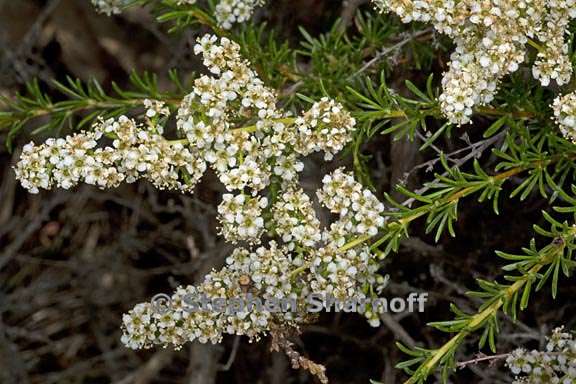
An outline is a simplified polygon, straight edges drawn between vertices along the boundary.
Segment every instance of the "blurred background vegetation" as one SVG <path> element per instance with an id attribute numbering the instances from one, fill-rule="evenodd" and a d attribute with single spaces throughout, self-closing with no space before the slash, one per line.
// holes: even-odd
<path id="1" fill-rule="evenodd" d="M 58 124 L 50 124 L 49 116 L 42 115 L 16 132 L 0 131 L 0 383 L 180 383 L 201 384 L 224 383 L 308 383 L 314 380 L 304 372 L 291 369 L 285 355 L 270 352 L 268 339 L 252 345 L 242 338 L 226 338 L 221 346 L 191 344 L 179 351 L 167 350 L 130 351 L 119 340 L 122 313 L 159 292 L 168 292 L 178 285 L 196 282 L 209 270 L 220 265 L 231 249 L 216 233 L 215 207 L 223 190 L 214 177 L 205 177 L 193 197 L 158 190 L 143 182 L 104 192 L 86 185 L 72 191 L 53 191 L 31 196 L 17 185 L 11 168 L 23 143 L 74 130 L 81 117 L 71 115 Z M 532 223 L 542 222 L 540 212 L 546 201 L 530 197 L 523 202 L 508 199 L 500 206 L 500 219 L 488 208 L 466 200 L 460 207 L 456 240 L 444 235 L 437 244 L 425 231 L 424 222 L 412 226 L 413 237 L 402 242 L 398 255 L 383 262 L 392 282 L 385 295 L 404 295 L 412 291 L 429 291 L 431 300 L 424 314 L 384 314 L 381 328 L 372 328 L 360 317 L 353 314 L 323 314 L 317 324 L 303 328 L 296 345 L 310 358 L 325 365 L 332 384 L 368 383 L 371 378 L 389 384 L 401 382 L 405 375 L 392 367 L 403 358 L 393 342 L 426 346 L 443 344 L 447 337 L 424 324 L 446 318 L 450 301 L 472 311 L 478 302 L 465 295 L 478 276 L 489 280 L 502 272 L 492 250 L 517 250 L 532 238 Z M 354 107 L 359 101 L 347 86 L 364 92 L 368 80 L 378 86 L 384 72 L 390 87 L 402 95 L 409 95 L 404 79 L 423 87 L 431 72 L 437 81 L 445 67 L 448 45 L 425 26 L 402 26 L 395 17 L 376 14 L 364 0 L 275 0 L 273 5 L 258 11 L 251 27 L 239 27 L 236 36 L 244 40 L 245 53 L 265 81 L 278 89 L 287 108 L 297 109 L 306 103 L 297 93 L 314 98 L 326 93 Z M 11 99 L 36 78 L 40 89 L 57 101 L 66 98 L 52 80 L 66 82 L 67 76 L 84 81 L 97 80 L 108 93 L 115 82 L 121 89 L 132 89 L 130 73 L 157 73 L 158 89 L 174 91 L 168 71 L 176 68 L 184 84 L 200 66 L 191 48 L 197 35 L 207 28 L 200 26 L 168 34 L 168 25 L 157 24 L 151 12 L 137 7 L 112 18 L 96 14 L 88 0 L 0 0 L 0 94 Z M 413 188 L 431 179 L 431 169 L 438 150 L 457 151 L 480 137 L 491 121 L 479 117 L 475 125 L 452 131 L 452 138 L 441 137 L 428 152 L 417 151 L 427 137 L 416 134 L 413 141 L 372 134 L 377 121 L 363 127 L 357 148 L 338 161 L 355 166 L 357 173 L 381 195 L 385 191 L 400 199 L 391 186 L 401 182 Z M 563 319 L 574 325 L 576 287 L 564 283 L 554 304 L 546 294 L 535 295 L 531 306 L 516 324 L 504 319 L 499 348 L 505 353 L 518 345 L 541 346 L 545 335 Z M 450 380 L 455 383 L 504 383 L 510 380 L 502 366 L 471 365 Z M 311 190 L 319 184 L 327 166 L 311 158 L 306 165 L 305 187 Z M 460 352 L 463 360 L 476 356 L 477 340 L 471 338 Z M 437 130 L 432 122 L 428 132 Z"/>

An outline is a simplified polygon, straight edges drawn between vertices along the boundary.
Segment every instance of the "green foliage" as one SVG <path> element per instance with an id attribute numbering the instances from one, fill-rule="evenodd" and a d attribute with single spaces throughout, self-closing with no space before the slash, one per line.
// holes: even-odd
<path id="1" fill-rule="evenodd" d="M 216 20 L 213 16 L 214 2 L 212 1 L 208 2 L 208 9 L 196 4 L 178 4 L 178 0 L 131 0 L 126 4 L 125 8 L 136 6 L 148 6 L 156 17 L 156 20 L 160 23 L 167 23 L 169 26 L 169 32 L 178 32 L 190 27 L 207 26 L 219 32 L 219 34 L 225 34 L 226 32 L 218 27 Z"/>
<path id="2" fill-rule="evenodd" d="M 3 98 L 0 101 L 8 110 L 0 113 L 0 130 L 7 130 L 7 144 L 10 149 L 14 137 L 23 129 L 31 125 L 35 128 L 31 134 L 38 134 L 44 131 L 53 131 L 57 133 L 66 128 L 73 130 L 85 129 L 98 117 L 106 118 L 128 113 L 132 110 L 142 108 L 144 99 L 154 99 L 164 101 L 171 105 L 176 106 L 180 101 L 186 88 L 182 83 L 174 71 L 169 74 L 176 91 L 170 92 L 159 91 L 156 75 L 145 73 L 141 76 L 133 72 L 130 77 L 131 90 L 123 90 L 117 84 L 112 83 L 113 95 L 108 94 L 96 80 L 92 80 L 85 83 L 68 77 L 65 83 L 54 81 L 50 84 L 52 88 L 63 96 L 65 100 L 55 101 L 47 92 L 43 92 L 40 85 L 36 79 L 26 85 L 26 94 L 18 95 L 13 99 Z"/>
<path id="3" fill-rule="evenodd" d="M 479 342 L 479 349 L 487 345 L 492 352 L 496 352 L 496 336 L 500 328 L 498 316 L 500 311 L 516 320 L 519 312 L 527 308 L 532 293 L 540 290 L 548 284 L 552 292 L 552 296 L 556 297 L 560 271 L 566 277 L 570 277 L 576 265 L 573 259 L 573 252 L 576 247 L 576 227 L 566 221 L 560 222 L 544 212 L 544 217 L 550 226 L 548 230 L 535 225 L 535 231 L 540 235 L 551 240 L 545 247 L 538 248 L 534 239 L 530 242 L 529 247 L 523 248 L 521 254 L 511 254 L 503 252 L 496 252 L 499 257 L 510 262 L 501 268 L 505 273 L 502 282 L 477 279 L 479 290 L 468 293 L 473 297 L 480 298 L 483 302 L 476 313 L 470 314 L 458 309 L 455 305 L 451 305 L 451 310 L 455 316 L 453 320 L 434 322 L 429 325 L 443 332 L 455 334 L 448 342 L 438 349 L 408 348 L 399 344 L 400 349 L 409 356 L 408 360 L 398 364 L 397 368 L 404 369 L 411 377 L 406 383 L 423 383 L 435 370 L 440 369 L 443 384 L 447 381 L 449 374 L 453 372 L 456 366 L 455 355 L 457 350 L 467 336 L 474 332 L 482 332 Z"/>
<path id="4" fill-rule="evenodd" d="M 442 54 L 442 42 L 429 43 L 435 37 L 430 30 L 411 30 L 390 16 L 359 12 L 349 27 L 338 20 L 325 32 L 317 36 L 301 27 L 299 41 L 283 41 L 282 32 L 267 24 L 246 23 L 227 32 L 218 28 L 210 10 L 215 6 L 179 5 L 173 0 L 136 0 L 130 5 L 149 5 L 159 21 L 169 23 L 172 32 L 202 24 L 237 41 L 264 81 L 279 90 L 281 102 L 295 110 L 302 108 L 309 100 L 328 95 L 349 107 L 358 121 L 358 130 L 347 152 L 360 180 L 377 189 L 371 179 L 371 155 L 364 152 L 365 145 L 383 136 L 395 140 L 419 140 L 419 150 L 429 159 L 415 170 L 435 171 L 431 180 L 414 192 L 401 184 L 395 187 L 403 199 L 384 194 L 389 209 L 386 214 L 387 221 L 371 244 L 371 249 L 382 258 L 398 251 L 402 240 L 410 237 L 411 224 L 422 217 L 425 230 L 437 242 L 445 235 L 455 237 L 460 201 L 473 196 L 479 204 L 488 203 L 495 214 L 499 214 L 503 199 L 545 199 L 558 214 L 576 215 L 576 187 L 564 187 L 574 182 L 576 147 L 559 135 L 551 120 L 550 104 L 555 93 L 516 73 L 506 80 L 492 106 L 475 108 L 475 125 L 458 128 L 446 122 L 441 115 L 437 98 L 440 92 L 439 71 L 435 68 L 437 56 Z M 528 307 L 533 294 L 547 287 L 555 299 L 562 276 L 569 277 L 574 269 L 573 251 L 576 245 L 576 230 L 570 221 L 560 221 L 543 211 L 548 227 L 534 226 L 535 233 L 547 239 L 547 245 L 539 247 L 534 239 L 518 253 L 497 252 L 496 262 L 505 261 L 502 277 L 496 280 L 477 279 L 478 289 L 469 295 L 482 301 L 476 313 L 467 313 L 451 304 L 453 319 L 433 322 L 428 325 L 453 336 L 439 348 L 397 346 L 408 357 L 396 366 L 410 375 L 407 383 L 423 383 L 437 371 L 445 383 L 456 366 L 456 353 L 467 338 L 478 332 L 478 347 L 496 350 L 501 314 L 515 319 Z M 111 94 L 95 81 L 82 82 L 69 78 L 66 83 L 53 82 L 50 94 L 65 98 L 56 102 L 37 80 L 29 83 L 25 94 L 2 100 L 6 110 L 0 113 L 0 129 L 8 132 L 8 146 L 24 128 L 33 127 L 33 132 L 86 129 L 96 118 L 125 114 L 141 107 L 144 99 L 163 100 L 174 109 L 191 87 L 171 72 L 173 91 L 160 91 L 155 75 L 131 75 L 131 90 L 124 90 L 113 83 Z M 479 139 L 450 151 L 438 148 L 466 129 Z M 417 70 L 412 81 L 400 76 Z M 408 63 L 399 71 L 395 63 Z"/>
<path id="5" fill-rule="evenodd" d="M 248 24 L 242 24 L 237 34 L 234 38 L 242 47 L 244 57 L 249 57 L 254 68 L 265 83 L 277 89 L 281 89 L 299 81 L 300 77 L 299 73 L 295 72 L 295 67 L 297 69 L 295 52 L 290 47 L 287 41 L 282 41 L 277 32 L 264 22 L 259 25 L 247 23 Z"/>

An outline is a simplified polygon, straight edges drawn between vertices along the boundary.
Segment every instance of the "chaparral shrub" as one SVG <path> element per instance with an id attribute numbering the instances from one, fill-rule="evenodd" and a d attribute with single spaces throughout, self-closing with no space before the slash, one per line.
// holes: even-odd
<path id="1" fill-rule="evenodd" d="M 181 347 L 187 343 L 221 343 L 225 335 L 247 336 L 251 342 L 271 342 L 272 349 L 285 352 L 294 368 L 306 370 L 322 382 L 329 382 L 330 370 L 300 353 L 291 338 L 319 318 L 306 310 L 305 296 L 312 294 L 330 295 L 341 301 L 360 298 L 372 300 L 386 296 L 390 263 L 416 231 L 434 243 L 458 236 L 461 205 L 469 203 L 490 211 L 501 227 L 511 226 L 507 206 L 539 205 L 543 214 L 533 222 L 534 239 L 515 250 L 497 251 L 489 263 L 502 271 L 498 277 L 464 269 L 458 272 L 477 281 L 468 294 L 474 305 L 449 304 L 451 314 L 427 323 L 445 336 L 396 344 L 405 357 L 396 362 L 406 384 L 456 380 L 464 368 L 501 361 L 521 383 L 576 383 L 576 348 L 569 328 L 575 321 L 569 316 L 555 319 L 554 330 L 542 352 L 529 352 L 516 341 L 517 351 L 499 349 L 499 334 L 506 319 L 521 320 L 536 296 L 548 295 L 551 307 L 565 285 L 573 284 L 576 196 L 574 184 L 576 152 L 576 89 L 573 77 L 575 0 L 375 0 L 367 7 L 360 1 L 330 2 L 344 10 L 331 28 L 312 33 L 302 28 L 297 32 L 274 22 L 276 2 L 249 0 L 92 0 L 97 9 L 112 17 L 139 6 L 149 10 L 170 33 L 194 33 L 193 51 L 203 62 L 195 74 L 170 72 L 171 87 L 160 88 L 154 75 L 133 73 L 129 90 L 115 85 L 109 93 L 97 81 L 52 82 L 52 86 L 67 98 L 54 101 L 35 80 L 28 84 L 27 93 L 4 99 L 7 111 L 0 113 L 0 126 L 8 132 L 9 146 L 31 125 L 35 134 L 54 135 L 22 146 L 13 175 L 30 194 L 88 184 L 107 191 L 126 183 L 145 182 L 174 194 L 195 194 L 204 178 L 214 174 L 221 186 L 216 209 L 218 235 L 232 246 L 224 265 L 209 272 L 197 284 L 180 286 L 165 296 L 161 308 L 147 296 L 121 317 L 122 341 L 128 349 Z M 419 150 L 422 161 L 391 182 L 391 194 L 375 182 L 375 144 L 387 139 Z M 256 306 L 231 312 L 215 310 L 214 299 L 229 300 L 248 294 L 260 297 L 291 298 L 297 303 L 296 311 L 277 311 Z M 372 303 L 357 310 L 373 328 L 391 326 Z M 201 296 L 211 300 L 211 311 L 189 311 L 187 299 Z M 469 354 L 471 339 L 483 355 Z M 416 173 L 428 179 L 421 185 L 413 185 Z M 305 177 L 317 181 L 312 189 Z M 404 161 L 397 155 L 390 161 Z"/>

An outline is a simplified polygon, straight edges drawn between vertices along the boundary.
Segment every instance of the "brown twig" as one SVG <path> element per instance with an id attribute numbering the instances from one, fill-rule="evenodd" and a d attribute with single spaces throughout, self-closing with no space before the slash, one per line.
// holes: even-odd
<path id="1" fill-rule="evenodd" d="M 509 355 L 509 353 L 494 355 L 488 356 L 482 353 L 481 353 L 475 358 L 467 361 L 459 362 L 457 364 L 458 369 L 462 369 L 469 365 L 473 365 L 477 364 L 481 362 L 491 362 L 491 363 L 497 360 L 506 359 Z"/>

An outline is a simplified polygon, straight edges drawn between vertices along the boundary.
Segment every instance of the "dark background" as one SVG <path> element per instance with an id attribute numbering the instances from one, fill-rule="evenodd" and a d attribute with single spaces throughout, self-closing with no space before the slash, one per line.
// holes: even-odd
<path id="1" fill-rule="evenodd" d="M 179 383 L 200 384 L 223 383 L 314 383 L 305 372 L 292 370 L 284 354 L 269 352 L 269 340 L 251 344 L 244 339 L 226 338 L 222 345 L 189 344 L 179 351 L 159 349 L 132 352 L 119 342 L 122 313 L 159 292 L 170 292 L 176 285 L 196 282 L 209 270 L 220 265 L 231 249 L 216 234 L 215 210 L 222 188 L 212 177 L 204 178 L 193 197 L 158 190 L 143 182 L 109 191 L 83 186 L 71 191 L 51 191 L 29 196 L 16 182 L 11 167 L 17 159 L 18 147 L 31 138 L 23 135 L 17 139 L 14 154 L 4 147 L 5 133 L 0 134 L 0 383 Z M 393 343 L 397 341 L 429 347 L 440 346 L 448 336 L 425 326 L 426 322 L 450 319 L 449 302 L 474 311 L 478 303 L 463 294 L 474 287 L 474 277 L 489 279 L 501 275 L 501 262 L 494 256 L 493 249 L 514 251 L 527 244 L 532 235 L 531 224 L 539 221 L 544 202 L 535 198 L 524 202 L 508 201 L 502 205 L 500 218 L 487 207 L 468 200 L 461 206 L 456 239 L 443 237 L 438 245 L 423 234 L 422 223 L 415 223 L 412 239 L 404 242 L 399 253 L 389 257 L 384 266 L 392 281 L 387 296 L 404 295 L 412 291 L 428 291 L 431 299 L 425 314 L 385 315 L 381 328 L 371 328 L 360 316 L 345 314 L 324 314 L 315 325 L 304 327 L 295 342 L 299 350 L 315 361 L 325 365 L 332 383 L 368 383 L 370 378 L 392 384 L 402 382 L 404 375 L 392 367 L 403 358 Z M 32 0 L 0 1 L 0 94 L 7 96 L 23 90 L 24 83 L 36 77 L 45 82 L 70 75 L 84 80 L 94 77 L 109 87 L 111 80 L 125 86 L 130 70 L 149 70 L 158 74 L 164 85 L 168 68 L 179 68 L 184 74 L 199 65 L 190 50 L 196 34 L 194 29 L 172 36 L 144 10 L 136 9 L 112 18 L 96 14 L 87 0 L 36 1 Z M 553 302 L 548 291 L 535 294 L 531 305 L 516 324 L 504 319 L 498 352 L 507 352 L 519 345 L 538 347 L 549 330 L 563 323 L 573 324 L 575 287 L 570 281 L 560 286 L 559 299 Z M 316 0 L 278 1 L 265 16 L 295 45 L 301 38 L 296 26 L 304 26 L 312 35 L 325 31 L 342 12 L 341 2 Z M 371 173 L 379 192 L 386 191 L 405 171 L 424 161 L 417 153 L 418 144 L 400 141 L 393 144 L 385 137 L 373 139 L 365 149 L 377 158 Z M 501 364 L 472 366 L 452 377 L 454 383 L 502 383 L 510 380 Z M 319 166 L 309 160 L 306 181 L 316 186 L 322 175 Z M 465 360 L 475 357 L 477 339 L 469 338 L 458 359 Z M 432 176 L 415 174 L 410 184 L 419 185 Z"/>

